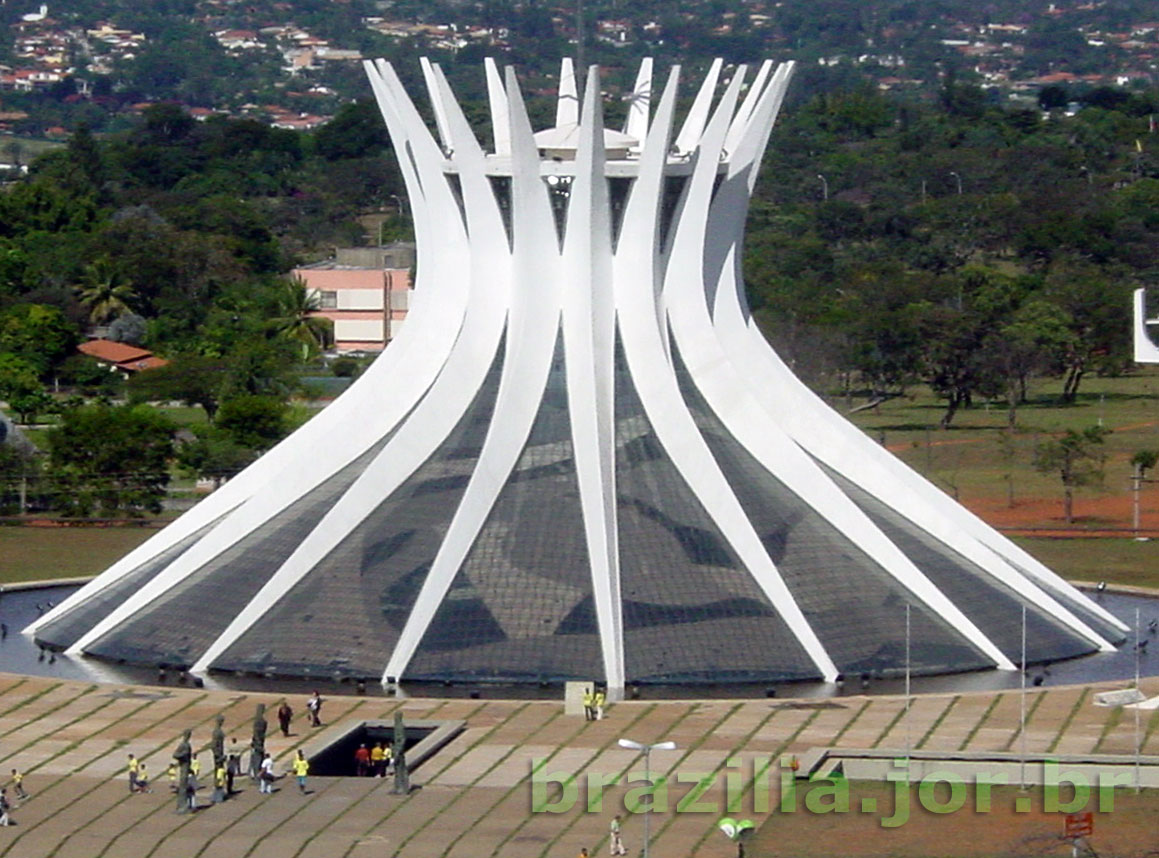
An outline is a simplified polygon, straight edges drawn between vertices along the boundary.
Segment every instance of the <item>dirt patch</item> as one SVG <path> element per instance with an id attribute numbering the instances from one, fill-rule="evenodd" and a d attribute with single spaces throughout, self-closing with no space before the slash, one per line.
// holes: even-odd
<path id="1" fill-rule="evenodd" d="M 1063 838 L 1065 812 L 1045 810 L 1042 789 L 990 788 L 988 809 L 971 786 L 962 786 L 962 808 L 940 813 L 929 810 L 952 806 L 951 792 L 945 783 L 929 790 L 924 806 L 916 785 L 909 789 L 909 814 L 895 814 L 895 787 L 891 784 L 854 782 L 849 785 L 849 812 L 812 813 L 807 805 L 811 787 L 800 788 L 794 813 L 774 813 L 763 823 L 747 849 L 748 858 L 785 855 L 806 856 L 913 856 L 917 858 L 992 856 L 1071 856 L 1071 842 Z M 1099 810 L 1099 798 L 1093 791 L 1083 809 L 1094 811 L 1094 830 L 1089 843 L 1101 857 L 1132 858 L 1159 855 L 1159 794 L 1148 790 L 1137 796 L 1131 790 L 1118 790 L 1111 795 L 1110 809 Z M 821 795 L 814 807 L 833 803 Z M 1073 794 L 1063 794 L 1058 798 L 1069 801 Z"/>

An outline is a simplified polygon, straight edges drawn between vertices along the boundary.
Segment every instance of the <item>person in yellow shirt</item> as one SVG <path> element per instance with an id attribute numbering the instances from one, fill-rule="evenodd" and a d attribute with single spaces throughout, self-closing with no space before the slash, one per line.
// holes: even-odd
<path id="1" fill-rule="evenodd" d="M 23 775 L 18 769 L 12 769 L 12 775 L 11 779 L 16 797 L 21 800 L 26 799 L 28 795 L 23 786 Z"/>
<path id="2" fill-rule="evenodd" d="M 306 780 L 309 769 L 309 764 L 303 754 L 302 750 L 298 750 L 295 758 L 292 763 L 293 772 L 296 777 L 300 792 L 306 795 Z"/>
<path id="3" fill-rule="evenodd" d="M 370 752 L 371 774 L 374 777 L 383 777 L 385 774 L 386 762 L 386 754 L 382 742 L 377 742 Z"/>
<path id="4" fill-rule="evenodd" d="M 128 766 L 129 792 L 133 793 L 137 792 L 137 777 L 139 769 L 139 763 L 134 754 L 128 754 Z"/>
<path id="5" fill-rule="evenodd" d="M 195 754 L 190 764 L 190 775 L 196 784 L 198 780 L 201 769 L 201 765 L 198 757 Z"/>

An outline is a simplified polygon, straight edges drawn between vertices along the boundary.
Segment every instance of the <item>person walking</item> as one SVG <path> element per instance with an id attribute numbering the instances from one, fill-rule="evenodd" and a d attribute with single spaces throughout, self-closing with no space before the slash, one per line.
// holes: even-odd
<path id="1" fill-rule="evenodd" d="M 226 793 L 227 797 L 232 796 L 234 792 L 234 780 L 241 772 L 241 764 L 240 753 L 235 747 L 227 757 L 225 769 L 226 771 Z"/>
<path id="2" fill-rule="evenodd" d="M 309 769 L 309 763 L 305 758 L 303 752 L 299 749 L 296 756 L 292 764 L 293 771 L 296 778 L 299 789 L 302 794 L 306 794 L 306 780 Z"/>
<path id="3" fill-rule="evenodd" d="M 178 789 L 177 779 L 178 775 L 178 766 L 176 761 L 171 761 L 168 766 L 166 772 L 170 790 L 173 793 L 177 793 Z"/>
<path id="4" fill-rule="evenodd" d="M 11 805 L 7 796 L 7 792 L 5 788 L 0 788 L 0 826 L 8 826 L 12 824 L 9 814 L 11 809 Z"/>
<path id="5" fill-rule="evenodd" d="M 134 754 L 128 754 L 128 771 L 129 791 L 131 794 L 137 792 L 137 777 L 140 765 Z"/>
<path id="6" fill-rule="evenodd" d="M 190 777 L 195 783 L 197 788 L 200 788 L 199 777 L 201 769 L 201 765 L 198 756 L 195 754 L 190 764 Z"/>
<path id="7" fill-rule="evenodd" d="M 261 763 L 259 773 L 259 793 L 273 794 L 273 783 L 275 779 L 274 770 L 274 762 L 272 757 L 268 751 Z"/>
<path id="8" fill-rule="evenodd" d="M 315 727 L 319 727 L 323 725 L 320 719 L 320 714 L 323 702 L 323 700 L 316 689 L 313 694 L 308 700 L 306 705 L 311 721 L 311 725 Z"/>
<path id="9" fill-rule="evenodd" d="M 27 799 L 28 795 L 23 786 L 23 782 L 24 776 L 20 771 L 14 768 L 11 772 L 11 779 L 16 797 L 22 800 Z"/>
<path id="10" fill-rule="evenodd" d="M 585 720 L 590 721 L 594 720 L 595 716 L 595 694 L 591 687 L 587 687 L 584 692 L 582 699 L 585 717 Z"/>
<path id="11" fill-rule="evenodd" d="M 593 698 L 594 716 L 596 720 L 602 720 L 604 713 L 604 709 L 606 702 L 606 692 L 602 689 L 597 689 L 594 693 Z"/>
<path id="12" fill-rule="evenodd" d="M 293 711 L 288 702 L 289 701 L 283 700 L 277 712 L 277 718 L 284 737 L 290 737 L 290 728 L 293 716 Z"/>
<path id="13" fill-rule="evenodd" d="M 627 851 L 623 843 L 621 831 L 621 818 L 618 814 L 613 817 L 610 826 L 610 854 L 613 856 L 625 856 Z"/>
<path id="14" fill-rule="evenodd" d="M 222 760 L 222 764 L 217 767 L 214 772 L 214 790 L 212 800 L 215 804 L 223 801 L 228 797 L 227 786 L 227 762 Z"/>

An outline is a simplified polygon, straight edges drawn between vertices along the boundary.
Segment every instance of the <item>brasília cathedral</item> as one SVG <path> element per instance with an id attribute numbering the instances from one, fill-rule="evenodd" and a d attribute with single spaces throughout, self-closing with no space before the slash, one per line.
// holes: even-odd
<path id="1" fill-rule="evenodd" d="M 614 697 L 629 683 L 769 682 L 871 675 L 1013 668 L 1021 657 L 1024 607 L 1028 661 L 1054 660 L 1114 648 L 1124 625 L 872 442 L 799 382 L 764 341 L 746 307 L 740 265 L 746 207 L 793 64 L 735 68 L 727 81 L 717 60 L 677 123 L 678 68 L 654 92 L 651 61 L 642 63 L 622 131 L 604 128 L 597 69 L 580 86 L 569 62 L 563 63 L 554 128 L 533 129 L 514 72 L 486 63 L 492 138 L 488 149 L 476 138 L 438 65 L 422 64 L 436 129 L 428 128 L 388 62 L 366 65 L 407 184 L 417 240 L 417 285 L 408 322 L 395 341 L 339 399 L 269 453 L 30 627 L 41 644 L 103 659 L 192 670 L 404 681 L 605 682 Z"/>

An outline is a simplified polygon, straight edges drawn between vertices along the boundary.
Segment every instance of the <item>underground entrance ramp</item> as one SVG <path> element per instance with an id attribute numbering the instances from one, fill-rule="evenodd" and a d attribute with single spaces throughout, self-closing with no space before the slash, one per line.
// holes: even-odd
<path id="1" fill-rule="evenodd" d="M 394 720 L 375 720 L 353 719 L 332 725 L 302 749 L 310 765 L 310 774 L 327 777 L 357 777 L 355 753 L 361 744 L 373 749 L 375 743 L 382 742 L 388 747 L 394 740 Z M 406 758 L 409 769 L 413 774 L 426 761 L 465 729 L 465 721 L 419 719 L 405 719 L 403 723 L 406 734 Z"/>

